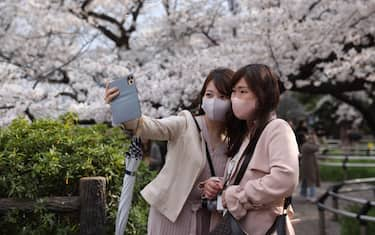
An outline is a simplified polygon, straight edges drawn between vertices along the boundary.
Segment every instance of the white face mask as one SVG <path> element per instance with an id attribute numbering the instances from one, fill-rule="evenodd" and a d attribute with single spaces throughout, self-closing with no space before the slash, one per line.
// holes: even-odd
<path id="1" fill-rule="evenodd" d="M 255 99 L 249 100 L 244 100 L 236 97 L 232 97 L 231 99 L 233 112 L 236 117 L 241 120 L 250 120 L 256 108 L 256 101 Z"/>
<path id="2" fill-rule="evenodd" d="M 220 121 L 224 121 L 225 120 L 225 116 L 230 107 L 230 102 L 228 99 L 222 100 L 224 99 L 212 98 L 203 98 L 202 103 L 202 108 L 207 116 L 210 120 Z"/>

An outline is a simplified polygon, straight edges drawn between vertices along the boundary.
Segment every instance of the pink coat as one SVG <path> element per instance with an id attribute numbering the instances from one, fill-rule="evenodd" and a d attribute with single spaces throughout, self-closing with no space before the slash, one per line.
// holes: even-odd
<path id="1" fill-rule="evenodd" d="M 275 119 L 268 124 L 261 135 L 256 146 L 254 153 L 245 173 L 239 185 L 233 185 L 228 187 L 224 192 L 224 196 L 227 208 L 240 222 L 243 229 L 247 234 L 254 235 L 264 235 L 272 225 L 277 215 L 282 213 L 283 202 L 284 198 L 290 196 L 293 192 L 298 182 L 298 148 L 293 130 L 290 127 L 287 122 L 281 119 Z M 288 217 L 287 221 L 289 234 L 295 234 Z M 233 182 L 238 172 L 239 166 L 236 172 L 230 177 L 230 182 Z M 242 145 L 248 145 L 246 140 Z M 236 154 L 243 154 L 241 152 Z"/>

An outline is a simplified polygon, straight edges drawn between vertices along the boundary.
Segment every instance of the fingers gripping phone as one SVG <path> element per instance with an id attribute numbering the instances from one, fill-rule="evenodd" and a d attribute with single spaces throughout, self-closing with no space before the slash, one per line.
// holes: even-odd
<path id="1" fill-rule="evenodd" d="M 117 79 L 109 83 L 109 88 L 118 87 L 120 94 L 111 102 L 112 120 L 112 124 L 118 124 L 139 118 L 141 115 L 141 111 L 139 99 L 138 94 L 133 75 L 129 75 L 124 78 Z"/>

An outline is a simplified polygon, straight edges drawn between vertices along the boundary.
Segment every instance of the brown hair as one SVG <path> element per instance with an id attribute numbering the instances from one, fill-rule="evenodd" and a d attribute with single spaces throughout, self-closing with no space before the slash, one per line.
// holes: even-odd
<path id="1" fill-rule="evenodd" d="M 199 105 L 199 109 L 198 114 L 204 114 L 204 112 L 202 108 L 201 109 L 202 100 L 205 94 L 208 84 L 212 81 L 219 92 L 229 98 L 232 90 L 231 83 L 232 76 L 234 75 L 234 71 L 228 68 L 217 68 L 215 69 L 210 71 L 208 75 L 205 80 L 196 103 L 197 104 Z"/>
<path id="2" fill-rule="evenodd" d="M 279 78 L 268 66 L 261 64 L 249 64 L 236 71 L 232 78 L 232 88 L 243 78 L 246 82 L 249 88 L 255 95 L 257 99 L 257 106 L 254 115 L 255 127 L 255 131 L 253 133 L 264 126 L 272 112 L 275 111 L 278 105 L 280 93 L 278 84 Z M 227 136 L 229 141 L 228 150 L 228 157 L 233 157 L 238 151 L 246 134 L 249 130 L 246 121 L 237 119 L 231 111 L 227 118 Z"/>

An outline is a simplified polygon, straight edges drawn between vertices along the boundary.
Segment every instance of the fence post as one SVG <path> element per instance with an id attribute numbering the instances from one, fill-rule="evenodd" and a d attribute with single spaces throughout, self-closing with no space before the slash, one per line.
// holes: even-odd
<path id="1" fill-rule="evenodd" d="M 367 235 L 368 234 L 367 231 L 367 223 L 360 223 L 360 235 Z"/>
<path id="2" fill-rule="evenodd" d="M 336 196 L 332 196 L 332 206 L 334 209 L 338 209 L 339 207 L 338 198 Z M 336 185 L 333 187 L 332 188 L 332 193 L 333 191 L 336 195 L 340 189 L 341 188 L 343 184 L 339 184 L 341 185 Z M 337 221 L 338 219 L 338 215 L 339 214 L 335 213 L 334 212 L 332 220 Z M 346 169 L 345 167 L 344 169 Z"/>
<path id="3" fill-rule="evenodd" d="M 338 209 L 338 199 L 336 197 L 332 197 L 332 206 L 334 209 Z M 337 213 L 333 213 L 333 218 L 331 218 L 335 221 L 339 220 L 338 219 L 338 215 Z"/>
<path id="4" fill-rule="evenodd" d="M 325 212 L 323 208 L 319 208 L 319 225 L 320 235 L 326 235 L 325 226 Z"/>
<path id="5" fill-rule="evenodd" d="M 360 226 L 360 235 L 367 235 L 368 229 L 367 224 L 368 226 L 368 222 L 361 219 L 362 214 L 363 215 L 367 215 L 372 206 L 370 201 L 367 201 L 367 203 L 363 205 L 361 209 L 360 210 L 357 215 L 357 219 L 359 220 Z"/>
<path id="6" fill-rule="evenodd" d="M 80 196 L 80 201 L 81 205 L 80 212 L 80 235 L 105 235 L 105 204 L 106 206 L 105 197 L 106 197 L 105 193 L 106 181 L 104 177 L 85 177 L 80 179 L 80 190 L 79 188 Z"/>

